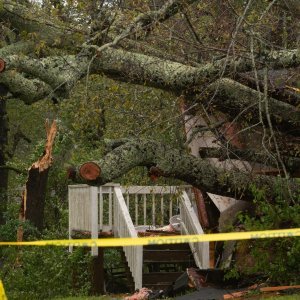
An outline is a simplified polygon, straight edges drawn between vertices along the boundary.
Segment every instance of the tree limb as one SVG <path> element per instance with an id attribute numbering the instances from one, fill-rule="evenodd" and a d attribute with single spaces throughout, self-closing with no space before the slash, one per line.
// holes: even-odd
<path id="1" fill-rule="evenodd" d="M 160 169 L 163 176 L 176 178 L 184 181 L 208 192 L 234 197 L 238 199 L 242 198 L 250 200 L 253 199 L 252 191 L 252 187 L 256 185 L 256 188 L 264 190 L 268 199 L 272 199 L 276 194 L 276 188 L 279 184 L 284 190 L 286 185 L 289 189 L 295 193 L 299 192 L 299 186 L 292 180 L 280 179 L 262 175 L 253 177 L 243 172 L 233 170 L 224 172 L 224 169 L 220 169 L 216 167 L 208 161 L 188 154 L 184 151 L 175 149 L 171 147 L 155 141 L 143 140 L 133 140 L 109 152 L 104 158 L 92 164 L 97 166 L 96 172 L 88 172 L 89 175 L 94 174 L 101 174 L 93 178 L 91 176 L 81 179 L 77 177 L 78 181 L 85 182 L 89 184 L 102 184 L 113 181 L 133 168 L 137 166 L 146 166 L 153 165 Z M 79 169 L 83 167 L 84 163 Z"/>
<path id="2" fill-rule="evenodd" d="M 78 42 L 82 42 L 81 39 L 84 33 L 83 31 L 73 27 L 75 26 L 69 27 L 68 25 L 64 24 L 58 20 L 53 21 L 53 16 L 51 20 L 50 17 L 40 10 L 38 6 L 32 4 L 28 7 L 19 3 L 16 1 L 7 0 L 3 0 L 2 5 L 0 9 L 0 19 L 8 21 L 13 26 L 21 31 L 24 31 L 30 33 L 36 32 L 39 38 L 44 41 L 51 45 L 55 45 L 57 47 L 75 47 Z"/>
<path id="3" fill-rule="evenodd" d="M 27 104 L 32 104 L 32 103 L 42 99 L 51 94 L 52 88 L 44 82 L 37 79 L 28 79 L 23 76 L 15 71 L 6 71 L 0 74 L 0 83 L 4 84 L 14 96 L 19 97 Z"/>
<path id="4" fill-rule="evenodd" d="M 266 154 L 260 153 L 256 150 L 252 149 L 238 149 L 231 146 L 228 148 L 224 147 L 216 148 L 200 148 L 199 153 L 202 158 L 219 158 L 220 160 L 233 159 L 241 159 L 253 162 L 256 162 L 268 165 L 276 168 L 278 167 L 278 163 L 272 159 L 268 159 L 268 157 Z M 285 165 L 287 170 L 292 173 L 300 171 L 300 157 L 281 156 L 282 159 Z"/>
<path id="5" fill-rule="evenodd" d="M 217 100 L 213 100 L 213 104 L 217 106 L 217 108 L 225 113 L 229 113 L 230 115 L 234 115 L 248 108 L 247 113 L 251 122 L 255 122 L 259 121 L 259 101 L 265 101 L 263 94 L 237 82 L 227 78 L 223 78 L 215 82 L 208 87 L 208 90 L 212 93 L 216 92 Z M 300 112 L 293 106 L 287 103 L 279 101 L 273 98 L 269 97 L 268 102 L 269 113 L 273 122 L 279 128 L 281 127 L 288 130 L 292 134 L 298 134 L 300 126 Z M 262 111 L 265 117 L 267 112 L 264 104 L 262 107 Z"/>
<path id="6" fill-rule="evenodd" d="M 212 63 L 203 64 L 198 67 L 194 67 L 167 60 L 141 54 L 126 51 L 124 50 L 110 48 L 100 53 L 94 61 L 92 68 L 95 73 L 102 72 L 110 76 L 114 76 L 118 78 L 140 84 L 147 82 L 148 85 L 165 89 L 179 91 L 186 90 L 212 80 L 220 75 L 220 70 L 224 64 L 224 60 L 219 60 Z M 256 59 L 263 60 L 272 68 L 276 68 L 288 66 L 295 66 L 300 65 L 300 50 L 288 50 L 284 51 L 274 51 Z M 251 61 L 246 58 L 230 59 L 224 76 L 230 75 L 235 72 L 244 72 L 252 69 Z"/>
<path id="7" fill-rule="evenodd" d="M 220 62 L 206 64 L 199 68 L 193 67 L 170 61 L 113 48 L 109 48 L 103 50 L 91 63 L 90 73 L 104 73 L 110 76 L 119 79 L 161 88 L 175 92 L 182 92 L 188 90 L 192 91 L 201 87 L 199 86 L 219 73 Z M 10 56 L 6 58 L 7 62 L 7 69 L 11 69 L 16 68 L 34 77 L 38 77 L 41 80 L 29 80 L 21 75 L 12 76 L 8 70 L 0 74 L 0 81 L 10 88 L 12 93 L 24 94 L 23 98 L 29 103 L 50 94 L 53 89 L 59 96 L 66 96 L 75 83 L 86 73 L 89 64 L 88 55 L 84 55 L 74 56 L 70 55 L 63 57 L 50 57 L 39 60 L 33 59 L 26 57 Z M 229 109 L 233 111 L 242 110 L 253 105 L 254 119 L 258 109 L 257 100 L 260 93 L 230 79 L 224 78 L 208 86 L 208 90 L 213 94 L 217 91 L 219 99 L 213 103 L 222 111 L 226 113 Z M 269 98 L 270 109 L 270 113 L 275 123 L 290 127 L 298 125 L 300 120 L 299 113 L 294 106 Z M 294 57 L 295 51 L 287 51 L 286 55 L 281 55 L 284 64 L 286 61 L 287 57 Z M 278 65 L 280 60 L 275 59 L 274 65 Z M 243 68 L 242 63 L 239 67 Z M 35 86 L 39 86 L 38 90 Z"/>

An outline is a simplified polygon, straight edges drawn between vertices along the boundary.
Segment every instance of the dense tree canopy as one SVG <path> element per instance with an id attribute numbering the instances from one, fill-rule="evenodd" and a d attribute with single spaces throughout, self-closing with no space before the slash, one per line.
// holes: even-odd
<path id="1" fill-rule="evenodd" d="M 186 144 L 179 142 L 176 149 L 165 141 L 145 136 L 141 141 L 130 135 L 101 159 L 102 178 L 95 179 L 100 183 L 114 180 L 136 166 L 155 166 L 161 169 L 161 175 L 183 180 L 207 191 L 251 200 L 251 189 L 253 185 L 265 190 L 269 198 L 273 197 L 274 185 L 286 186 L 290 198 L 296 197 L 297 183 L 292 177 L 298 177 L 300 164 L 299 151 L 299 66 L 300 62 L 298 22 L 299 4 L 295 0 L 283 1 L 210 1 L 180 0 L 157 1 L 20 1 L 2 0 L 0 7 L 1 29 L 0 69 L 1 103 L 1 130 L 0 173 L 3 189 L 7 184 L 8 172 L 6 105 L 12 99 L 17 99 L 31 105 L 46 98 L 56 104 L 72 98 L 72 91 L 83 82 L 83 101 L 89 105 L 89 84 L 96 86 L 95 78 L 105 76 L 115 80 L 159 89 L 169 92 L 176 99 L 184 99 L 184 115 L 194 115 L 205 120 L 207 127 L 198 131 L 202 134 L 210 130 L 220 148 L 202 148 L 199 159 L 188 154 Z M 277 168 L 282 179 L 235 169 L 227 170 L 217 167 L 208 157 L 216 157 L 221 160 L 240 159 Z M 234 134 L 243 142 L 243 147 L 236 147 L 232 138 L 228 138 L 223 126 L 217 126 L 221 120 L 234 124 L 239 128 Z M 151 103 L 147 102 L 144 110 L 151 110 Z M 179 110 L 176 120 L 183 122 Z M 98 110 L 104 102 L 98 99 Z M 104 87 L 99 83 L 99 93 Z"/>
<path id="2" fill-rule="evenodd" d="M 190 183 L 205 192 L 256 202 L 258 212 L 254 218 L 245 217 L 243 225 L 246 230 L 299 227 L 300 127 L 300 50 L 300 5 L 299 0 L 245 0 L 18 0 L 0 0 L 0 225 L 0 240 L 15 240 L 17 228 L 22 237 L 40 238 L 44 228 L 43 238 L 65 238 L 67 230 L 67 186 L 70 180 L 100 185 L 115 180 L 124 184 L 154 184 L 149 177 L 159 177 L 158 182 L 166 184 Z M 60 249 L 34 250 L 22 251 L 0 248 L 0 274 L 11 290 L 11 299 L 39 299 L 88 292 L 87 256 L 78 251 L 73 256 Z M 258 272 L 278 281 L 298 283 L 299 273 L 299 243 L 289 240 L 279 241 L 261 244 L 254 249 L 261 260 Z M 57 130 L 54 146 L 50 152 L 45 151 L 45 119 L 56 120 Z M 50 291 L 48 286 L 49 276 L 54 277 L 55 287 Z M 47 128 L 48 142 L 54 140 L 51 130 Z M 218 222 L 214 219 L 209 230 L 214 230 Z M 45 174 L 40 167 L 41 160 L 47 167 Z M 24 193 L 24 186 L 37 194 Z M 267 255 L 270 247 L 271 251 L 272 265 Z M 30 223 L 16 221 L 19 215 L 19 220 L 29 219 Z M 73 271 L 76 278 L 66 279 Z M 32 273 L 29 281 L 24 279 L 28 273 Z M 23 200 L 20 213 L 20 199 L 23 192 Z M 191 132 L 185 131 L 192 122 Z M 107 262 L 113 264 L 117 260 L 113 258 Z"/>

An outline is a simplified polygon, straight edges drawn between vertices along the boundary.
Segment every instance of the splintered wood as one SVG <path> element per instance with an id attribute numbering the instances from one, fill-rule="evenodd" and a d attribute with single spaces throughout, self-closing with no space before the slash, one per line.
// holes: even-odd
<path id="1" fill-rule="evenodd" d="M 35 162 L 31 166 L 28 171 L 28 177 L 25 189 L 22 195 L 21 205 L 19 213 L 19 220 L 21 221 L 28 220 L 39 229 L 42 229 L 43 224 L 44 206 L 45 197 L 48 175 L 48 173 L 53 161 L 52 154 L 53 146 L 56 134 L 57 134 L 57 125 L 55 120 L 52 123 L 50 127 L 48 119 L 46 122 L 46 128 L 47 138 L 44 151 L 42 156 Z M 17 241 L 23 241 L 23 226 L 19 226 L 17 233 Z"/>
<path id="2" fill-rule="evenodd" d="M 56 121 L 53 121 L 50 127 L 49 126 L 49 122 L 47 119 L 45 126 L 46 128 L 47 138 L 44 152 L 37 162 L 33 163 L 31 169 L 39 169 L 39 173 L 47 169 L 51 166 L 53 158 L 52 157 L 53 144 L 54 144 L 55 137 L 57 133 L 57 126 Z"/>

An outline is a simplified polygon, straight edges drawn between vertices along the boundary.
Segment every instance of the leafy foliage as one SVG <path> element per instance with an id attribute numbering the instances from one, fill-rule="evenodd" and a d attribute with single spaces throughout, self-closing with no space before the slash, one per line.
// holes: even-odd
<path id="1" fill-rule="evenodd" d="M 244 242 L 240 242 L 236 250 L 240 252 L 242 248 L 247 248 L 244 255 L 251 256 L 251 264 L 240 264 L 237 271 L 236 267 L 231 271 L 228 277 L 232 277 L 240 275 L 247 275 L 256 274 L 260 277 L 267 279 L 272 283 L 281 284 L 297 284 L 300 280 L 300 264 L 299 260 L 300 252 L 300 241 L 298 237 L 290 238 L 264 239 Z M 275 203 L 270 203 L 266 200 L 263 192 L 256 190 L 255 194 L 256 212 L 255 217 L 245 214 L 240 216 L 240 221 L 244 226 L 246 231 L 267 230 L 275 229 L 296 228 L 300 228 L 300 206 L 299 202 L 291 206 L 282 196 L 278 196 Z"/>
<path id="2" fill-rule="evenodd" d="M 48 299 L 59 296 L 82 295 L 87 295 L 90 289 L 90 285 L 89 262 L 91 257 L 87 249 L 77 248 L 71 255 L 66 248 L 56 247 L 24 247 L 20 248 L 13 247 L 9 248 L 0 248 L 0 259 L 2 266 L 0 272 L 0 276 L 4 283 L 7 295 L 9 299 Z M 24 238 L 33 240 L 38 238 L 43 239 L 66 238 L 66 236 L 56 232 L 47 232 L 42 235 L 32 226 L 26 222 L 25 223 L 12 220 L 1 226 L 0 233 L 0 237 L 2 241 L 10 241 L 15 240 L 17 229 L 21 224 L 24 231 Z"/>

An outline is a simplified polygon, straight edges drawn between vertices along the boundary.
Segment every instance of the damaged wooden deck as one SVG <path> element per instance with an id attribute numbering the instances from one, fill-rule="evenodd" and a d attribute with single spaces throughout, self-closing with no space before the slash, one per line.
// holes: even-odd
<path id="1" fill-rule="evenodd" d="M 69 186 L 69 239 L 75 238 L 83 234 L 92 238 L 104 237 L 130 237 L 134 238 L 147 235 L 176 234 L 205 234 L 195 213 L 196 209 L 190 200 L 192 195 L 190 186 L 133 186 L 123 187 L 117 184 L 108 184 L 100 187 L 81 185 Z M 135 289 L 143 287 L 143 282 L 155 278 L 159 281 L 158 272 L 169 273 L 169 278 L 179 275 L 176 268 L 171 272 L 164 272 L 173 264 L 175 259 L 173 254 L 178 255 L 176 251 L 166 249 L 160 252 L 149 251 L 143 246 L 127 246 L 123 249 L 129 269 L 133 278 Z M 187 244 L 189 251 L 189 259 L 179 263 L 184 267 L 184 262 L 202 269 L 209 267 L 209 242 Z M 169 224 L 172 217 L 173 227 L 179 230 L 172 232 L 164 231 L 164 226 Z M 98 256 L 98 247 L 92 247 L 92 256 Z M 150 252 L 154 261 L 146 262 Z M 160 255 L 162 252 L 166 261 L 162 263 Z M 179 272 L 185 271 L 181 268 Z M 174 218 L 175 214 L 179 216 Z M 180 246 L 176 245 L 176 249 Z"/>

